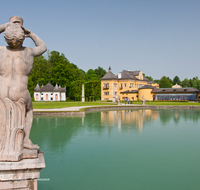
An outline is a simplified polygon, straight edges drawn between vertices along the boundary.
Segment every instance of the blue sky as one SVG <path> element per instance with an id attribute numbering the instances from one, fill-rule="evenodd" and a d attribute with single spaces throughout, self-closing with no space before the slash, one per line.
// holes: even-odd
<path id="1" fill-rule="evenodd" d="M 15 0 L 7 1 L 3 0 L 1 3 L 1 13 L 0 24 L 7 23 L 10 17 L 16 15 L 21 16 L 24 20 L 24 27 L 37 34 L 47 45 L 49 51 L 55 50 L 64 54 L 69 60 L 85 71 L 91 68 L 95 69 L 99 66 L 107 70 L 110 65 L 113 73 L 117 74 L 123 70 L 129 69 L 132 70 L 142 70 L 147 76 L 151 76 L 155 79 L 160 79 L 163 75 L 168 76 L 173 79 L 177 74 L 182 81 L 185 78 L 191 78 L 197 76 L 200 78 L 200 18 L 200 0 L 64 0 L 66 1 L 36 0 L 32 1 L 28 0 Z M 34 43 L 30 39 L 26 39 L 23 46 L 34 47 Z M 1 33 L 0 42 L 1 46 L 7 45 Z"/>

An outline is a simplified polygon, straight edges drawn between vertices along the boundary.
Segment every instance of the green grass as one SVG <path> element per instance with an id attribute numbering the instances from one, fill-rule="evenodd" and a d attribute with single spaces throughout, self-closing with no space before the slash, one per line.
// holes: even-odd
<path id="1" fill-rule="evenodd" d="M 108 102 L 103 102 L 99 101 L 93 102 L 85 102 L 75 101 L 77 102 L 73 101 L 75 102 L 33 102 L 33 109 L 43 109 L 60 108 L 68 107 L 81 106 L 90 106 L 107 105 L 116 105 L 116 103 Z"/>
<path id="2" fill-rule="evenodd" d="M 176 101 L 178 102 L 174 101 L 175 102 L 171 101 L 146 101 L 145 105 L 173 105 L 182 106 L 180 105 L 187 106 L 193 105 L 198 106 L 200 106 L 200 103 L 188 102 L 180 102 Z M 137 104 L 141 105 L 142 103 L 142 101 L 134 101 L 133 104 Z"/>
<path id="3" fill-rule="evenodd" d="M 81 106 L 91 106 L 108 105 L 116 105 L 116 103 L 110 102 L 101 101 L 87 102 L 73 101 L 75 102 L 33 102 L 33 109 L 43 109 L 60 108 L 68 107 Z M 163 105 L 186 106 L 194 105 L 196 106 L 200 106 L 200 103 L 186 102 L 180 102 L 162 101 L 146 101 L 146 104 L 144 105 Z M 141 105 L 142 103 L 142 101 L 134 101 L 133 104 L 136 104 Z M 121 104 L 124 104 L 124 102 L 121 102 Z M 130 103 L 129 105 L 131 105 Z"/>

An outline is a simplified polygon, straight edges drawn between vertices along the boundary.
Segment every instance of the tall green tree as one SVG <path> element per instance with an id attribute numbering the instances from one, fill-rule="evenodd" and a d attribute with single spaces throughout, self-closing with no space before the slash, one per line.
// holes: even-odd
<path id="1" fill-rule="evenodd" d="M 86 81 L 89 81 L 92 80 L 90 81 L 95 80 L 99 79 L 97 76 L 97 75 L 93 69 L 89 69 L 86 74 Z"/>
<path id="2" fill-rule="evenodd" d="M 190 87 L 190 81 L 186 78 L 181 82 L 181 86 L 184 87 Z"/>
<path id="3" fill-rule="evenodd" d="M 165 76 L 164 76 L 160 79 L 159 86 L 161 88 L 171 88 L 173 84 L 171 84 L 173 83 L 169 80 L 170 79 Z"/>
<path id="4" fill-rule="evenodd" d="M 181 81 L 179 77 L 177 76 L 175 76 L 173 80 L 173 85 L 177 85 L 176 84 L 180 85 L 181 83 Z"/>
<path id="5" fill-rule="evenodd" d="M 101 96 L 101 81 L 99 80 L 92 80 L 85 82 L 85 94 L 86 100 L 99 100 Z"/>
<path id="6" fill-rule="evenodd" d="M 100 79 L 107 73 L 106 70 L 105 71 L 102 67 L 98 67 L 98 68 L 94 70 L 98 78 Z"/>
<path id="7" fill-rule="evenodd" d="M 70 99 L 77 101 L 80 101 L 82 96 L 82 84 L 84 84 L 84 81 L 82 80 L 76 80 L 75 82 L 74 80 L 71 84 L 69 94 Z"/>
<path id="8" fill-rule="evenodd" d="M 66 86 L 66 93 L 68 97 L 69 95 L 70 89 L 72 85 L 72 81 L 73 82 L 77 80 L 84 80 L 85 78 L 85 72 L 77 67 L 76 65 L 72 63 L 66 58 L 64 54 L 60 54 L 60 53 L 56 51 L 53 51 L 48 53 L 47 59 L 43 56 L 36 57 L 34 60 L 33 68 L 31 73 L 29 77 L 29 80 L 28 87 L 32 97 L 33 97 L 33 90 L 37 83 L 41 86 L 45 85 L 49 82 L 51 82 L 51 84 L 55 86 L 56 83 L 62 86 L 62 87 Z"/>

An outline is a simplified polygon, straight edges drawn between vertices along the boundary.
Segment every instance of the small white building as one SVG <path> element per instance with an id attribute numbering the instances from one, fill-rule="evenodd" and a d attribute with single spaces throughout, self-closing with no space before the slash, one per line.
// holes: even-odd
<path id="1" fill-rule="evenodd" d="M 40 88 L 38 84 L 36 86 L 34 89 L 34 100 L 37 101 L 66 101 L 66 87 L 62 88 L 61 88 L 60 84 L 58 87 L 57 83 L 55 87 L 49 83 L 47 85 L 43 86 Z"/>

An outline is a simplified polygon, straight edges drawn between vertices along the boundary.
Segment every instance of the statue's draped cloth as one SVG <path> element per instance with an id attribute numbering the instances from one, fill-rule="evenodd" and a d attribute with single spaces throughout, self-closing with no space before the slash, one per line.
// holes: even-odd
<path id="1" fill-rule="evenodd" d="M 23 148 L 23 143 L 25 132 L 24 130 L 25 126 L 25 116 L 26 112 L 25 105 L 22 98 L 16 102 L 4 97 L 0 97 L 0 161 L 18 161 L 26 157 L 27 153 L 26 149 Z M 34 153 L 33 151 L 31 154 L 33 157 L 37 157 Z M 30 155 L 30 150 L 29 153 Z"/>

